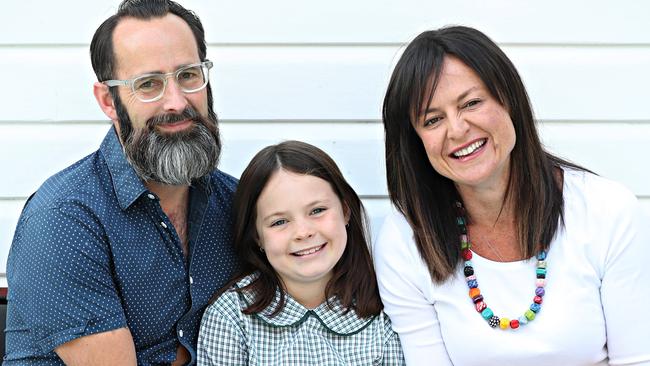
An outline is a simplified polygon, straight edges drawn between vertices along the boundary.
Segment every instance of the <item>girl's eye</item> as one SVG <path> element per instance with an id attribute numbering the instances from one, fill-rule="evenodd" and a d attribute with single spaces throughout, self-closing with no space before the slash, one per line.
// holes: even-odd
<path id="1" fill-rule="evenodd" d="M 318 208 L 316 208 L 312 210 L 310 214 L 313 215 L 315 215 L 325 211 L 326 209 L 327 208 L 320 207 Z"/>
<path id="2" fill-rule="evenodd" d="M 479 99 L 475 99 L 467 102 L 463 107 L 466 108 L 470 108 L 475 106 L 481 103 L 481 100 Z"/>
<path id="3" fill-rule="evenodd" d="M 272 222 L 270 226 L 273 227 L 283 225 L 288 221 L 284 219 L 280 219 Z"/>

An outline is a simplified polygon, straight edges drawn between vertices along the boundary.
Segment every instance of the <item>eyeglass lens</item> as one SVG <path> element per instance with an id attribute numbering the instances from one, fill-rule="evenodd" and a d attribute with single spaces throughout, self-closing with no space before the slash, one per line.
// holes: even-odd
<path id="1" fill-rule="evenodd" d="M 135 79 L 133 83 L 133 89 L 139 99 L 144 100 L 149 100 L 157 98 L 164 93 L 165 85 L 167 76 L 162 74 L 157 75 L 148 75 Z M 197 91 L 203 88 L 207 83 L 207 79 L 204 68 L 201 64 L 180 69 L 175 74 L 175 78 L 177 83 L 183 92 L 189 93 Z"/>

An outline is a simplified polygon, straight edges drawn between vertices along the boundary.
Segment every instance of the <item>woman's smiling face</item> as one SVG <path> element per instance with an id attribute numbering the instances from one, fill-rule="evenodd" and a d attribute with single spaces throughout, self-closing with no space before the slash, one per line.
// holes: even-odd
<path id="1" fill-rule="evenodd" d="M 412 123 L 424 146 L 429 162 L 438 173 L 452 180 L 461 191 L 465 188 L 504 188 L 508 181 L 510 156 L 516 141 L 514 126 L 507 110 L 489 91 L 477 74 L 462 62 L 453 56 L 447 56 L 444 60 L 437 86 L 429 104 L 425 106 L 418 116 L 412 117 Z"/>

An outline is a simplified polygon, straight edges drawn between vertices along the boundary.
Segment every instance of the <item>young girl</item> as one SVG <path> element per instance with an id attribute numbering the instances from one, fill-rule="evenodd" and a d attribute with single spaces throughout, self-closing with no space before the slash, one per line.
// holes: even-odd
<path id="1" fill-rule="evenodd" d="M 234 285 L 207 308 L 202 321 L 198 342 L 198 365 L 403 365 L 404 361 L 398 336 L 392 330 L 389 320 L 383 312 L 367 242 L 366 218 L 360 199 L 345 180 L 333 160 L 317 147 L 297 141 L 288 141 L 265 148 L 256 155 L 242 174 L 234 200 L 235 217 L 234 232 L 234 246 L 243 264 L 242 274 L 233 281 Z"/>

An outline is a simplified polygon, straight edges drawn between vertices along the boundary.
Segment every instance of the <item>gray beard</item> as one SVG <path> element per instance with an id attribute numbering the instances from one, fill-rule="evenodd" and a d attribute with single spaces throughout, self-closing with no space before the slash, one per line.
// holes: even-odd
<path id="1" fill-rule="evenodd" d="M 193 108 L 189 107 L 179 115 L 166 115 L 156 116 L 147 121 L 146 126 L 137 130 L 122 131 L 126 159 L 133 167 L 137 175 L 144 181 L 153 181 L 169 185 L 191 185 L 192 181 L 211 173 L 217 166 L 220 155 L 221 147 L 219 133 L 216 122 L 209 118 L 203 118 Z M 195 123 L 186 130 L 170 134 L 161 134 L 154 128 L 158 124 L 179 121 L 187 118 L 192 119 Z M 132 126 L 129 120 L 127 123 Z"/>

